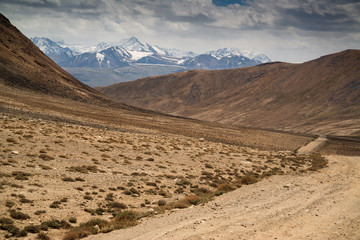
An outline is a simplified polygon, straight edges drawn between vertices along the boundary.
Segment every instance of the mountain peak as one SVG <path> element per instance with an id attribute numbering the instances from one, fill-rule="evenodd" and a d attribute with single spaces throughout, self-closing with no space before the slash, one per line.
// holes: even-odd
<path id="1" fill-rule="evenodd" d="M 140 43 L 140 41 L 134 36 L 133 36 L 127 40 L 130 42 L 135 43 Z"/>
<path id="2" fill-rule="evenodd" d="M 264 54 L 253 51 L 247 50 L 243 50 L 236 48 L 222 48 L 217 50 L 208 52 L 208 54 L 218 59 L 225 57 L 235 56 L 244 57 L 248 58 L 248 59 L 256 61 L 260 63 L 264 63 L 271 62 L 271 60 L 265 55 Z"/>

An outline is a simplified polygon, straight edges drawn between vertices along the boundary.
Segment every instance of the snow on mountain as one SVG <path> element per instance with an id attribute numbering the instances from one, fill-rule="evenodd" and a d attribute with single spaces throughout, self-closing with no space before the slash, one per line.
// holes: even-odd
<path id="1" fill-rule="evenodd" d="M 256 61 L 260 63 L 266 63 L 271 61 L 266 55 L 255 52 L 248 50 L 242 50 L 235 48 L 223 48 L 215 51 L 211 51 L 206 54 L 208 54 L 214 57 L 219 60 L 222 58 L 227 57 L 231 57 L 236 56 L 241 57 L 245 57 L 251 60 Z"/>
<path id="2" fill-rule="evenodd" d="M 32 38 L 31 40 L 48 56 L 61 66 L 68 67 L 112 68 L 138 63 L 145 64 L 159 64 L 183 66 L 189 69 L 221 69 L 251 66 L 272 61 L 266 55 L 248 50 L 242 50 L 235 48 L 224 48 L 202 54 L 198 54 L 191 52 L 187 52 L 172 48 L 162 48 L 158 46 L 140 42 L 135 36 L 128 39 L 123 39 L 117 42 L 101 42 L 95 46 L 90 47 L 86 47 L 78 45 L 67 45 L 63 42 L 55 42 L 47 38 Z"/>
<path id="3" fill-rule="evenodd" d="M 75 55 L 73 52 L 70 48 L 61 46 L 55 42 L 47 38 L 41 37 L 42 38 L 36 37 L 35 38 L 31 38 L 31 39 L 38 48 L 44 53 L 51 58 L 56 62 L 64 61 L 68 60 Z"/>

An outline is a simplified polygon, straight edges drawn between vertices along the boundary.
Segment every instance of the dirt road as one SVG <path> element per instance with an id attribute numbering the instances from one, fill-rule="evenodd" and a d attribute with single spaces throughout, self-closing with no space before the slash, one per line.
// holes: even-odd
<path id="1" fill-rule="evenodd" d="M 327 141 L 327 137 L 326 136 L 322 136 L 320 137 L 306 145 L 306 146 L 301 147 L 297 152 L 300 154 L 309 154 L 317 148 L 319 147 Z"/>
<path id="2" fill-rule="evenodd" d="M 252 185 L 246 186 L 217 198 L 207 204 L 186 209 L 170 212 L 151 219 L 146 219 L 140 224 L 133 228 L 116 231 L 106 234 L 92 236 L 88 239 L 180 239 L 196 240 L 201 239 L 310 239 L 360 239 L 360 157 L 328 156 L 329 166 L 319 172 L 289 176 L 275 176 Z"/>

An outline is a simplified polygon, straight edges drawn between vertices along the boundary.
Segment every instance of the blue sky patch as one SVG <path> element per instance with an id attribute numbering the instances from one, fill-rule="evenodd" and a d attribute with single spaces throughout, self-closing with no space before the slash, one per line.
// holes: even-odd
<path id="1" fill-rule="evenodd" d="M 239 4 L 243 6 L 247 5 L 246 0 L 212 0 L 212 3 L 217 6 L 220 6 L 225 7 L 231 4 Z"/>

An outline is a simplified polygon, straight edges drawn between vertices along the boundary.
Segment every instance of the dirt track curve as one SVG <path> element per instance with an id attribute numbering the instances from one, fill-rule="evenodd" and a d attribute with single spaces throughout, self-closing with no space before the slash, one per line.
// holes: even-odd
<path id="1" fill-rule="evenodd" d="M 171 212 L 149 219 L 143 220 L 141 224 L 129 229 L 120 230 L 105 234 L 92 236 L 87 239 L 178 239 L 196 240 L 201 239 L 313 239 L 360 239 L 360 157 L 328 156 L 329 166 L 318 172 L 308 173 L 302 175 L 284 176 L 275 176 L 252 185 L 244 186 L 237 190 L 219 197 L 205 205 Z"/>
<path id="2" fill-rule="evenodd" d="M 300 154 L 309 154 L 314 151 L 314 150 L 322 145 L 327 141 L 327 137 L 326 136 L 322 136 L 320 137 L 306 145 L 306 146 L 301 147 L 297 152 Z"/>

